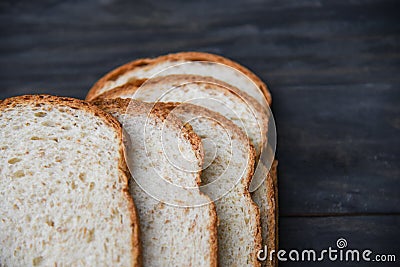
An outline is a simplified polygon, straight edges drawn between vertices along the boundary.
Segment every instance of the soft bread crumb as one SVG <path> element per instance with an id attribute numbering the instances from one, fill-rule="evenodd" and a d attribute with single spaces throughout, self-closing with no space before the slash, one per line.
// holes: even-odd
<path id="1" fill-rule="evenodd" d="M 0 105 L 2 130 L 0 137 L 1 156 L 0 205 L 0 266 L 135 266 L 138 262 L 138 256 L 134 234 L 135 217 L 131 198 L 122 192 L 127 189 L 127 182 L 120 170 L 122 163 L 121 130 L 114 120 L 109 119 L 108 114 L 77 100 L 45 96 L 25 96 L 3 101 Z M 108 211 L 111 207 L 115 209 L 118 216 L 112 216 Z M 84 139 L 79 136 L 82 130 L 88 134 Z M 60 104 L 64 105 L 62 110 L 58 108 Z"/>

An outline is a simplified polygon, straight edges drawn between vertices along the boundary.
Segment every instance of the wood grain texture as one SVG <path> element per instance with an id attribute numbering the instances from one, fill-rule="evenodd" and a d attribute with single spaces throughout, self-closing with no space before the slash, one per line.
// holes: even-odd
<path id="1" fill-rule="evenodd" d="M 273 98 L 275 115 L 278 127 L 278 158 L 285 161 L 285 165 L 280 164 L 280 193 L 281 213 L 289 215 L 298 214 L 322 214 L 400 212 L 400 172 L 399 168 L 400 156 L 399 130 L 400 114 L 399 106 L 400 94 L 399 87 L 389 86 L 372 87 L 365 85 L 342 85 L 283 87 Z"/>
<path id="2" fill-rule="evenodd" d="M 396 262 L 367 262 L 360 260 L 359 262 L 351 261 L 332 261 L 326 260 L 319 262 L 296 262 L 290 261 L 284 262 L 280 262 L 279 266 L 283 267 L 288 266 L 369 266 L 398 266 L 400 254 L 400 244 L 398 241 L 400 237 L 400 216 L 358 216 L 336 217 L 325 217 L 281 218 L 281 241 L 280 248 L 285 250 L 288 254 L 292 249 L 306 250 L 304 249 L 313 249 L 319 252 L 330 247 L 337 249 L 336 242 L 339 238 L 343 238 L 347 240 L 347 245 L 346 249 L 352 250 L 356 249 L 362 252 L 367 249 L 372 250 L 371 259 L 374 259 L 376 254 L 396 255 Z"/>
<path id="3" fill-rule="evenodd" d="M 400 21 L 398 13 L 399 1 L 364 0 L 342 1 L 327 0 L 271 1 L 252 0 L 246 1 L 142 1 L 114 0 L 62 1 L 58 0 L 30 1 L 0 1 L 0 98 L 29 93 L 45 93 L 83 98 L 94 82 L 111 69 L 136 58 L 156 56 L 170 52 L 195 50 L 221 54 L 239 62 L 248 67 L 266 81 L 272 92 L 274 113 L 277 124 L 279 170 L 280 214 L 284 216 L 280 226 L 281 245 L 301 246 L 306 238 L 302 233 L 310 233 L 315 227 L 315 234 L 309 235 L 310 245 L 321 245 L 337 237 L 342 227 L 348 227 L 349 236 L 363 240 L 369 245 L 378 244 L 383 249 L 391 247 L 398 238 L 399 229 L 394 226 L 400 213 L 400 74 Z M 382 230 L 385 238 L 381 239 L 376 233 Z M 355 214 L 367 216 L 350 217 Z"/>

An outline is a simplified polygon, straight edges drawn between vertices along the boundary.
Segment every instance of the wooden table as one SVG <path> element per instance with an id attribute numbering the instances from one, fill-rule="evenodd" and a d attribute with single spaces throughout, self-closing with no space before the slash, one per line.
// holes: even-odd
<path id="1" fill-rule="evenodd" d="M 0 1 L 0 98 L 32 93 L 45 93 L 83 98 L 93 83 L 106 72 L 119 65 L 136 58 L 156 56 L 170 52 L 195 50 L 216 53 L 229 57 L 249 67 L 267 82 L 273 95 L 273 111 L 277 122 L 278 140 L 280 207 L 280 247 L 286 250 L 308 248 L 319 250 L 336 246 L 336 240 L 342 237 L 347 240 L 349 248 L 370 249 L 376 253 L 396 254 L 397 264 L 389 264 L 322 261 L 317 266 L 398 266 L 400 261 L 400 68 L 400 28 L 399 1 L 360 0 L 348 1 L 273 1 L 267 2 L 259 0 L 239 1 L 151 1 L 106 0 L 96 1 L 25 1 Z M 281 266 L 313 266 L 308 262 L 281 262 Z"/>

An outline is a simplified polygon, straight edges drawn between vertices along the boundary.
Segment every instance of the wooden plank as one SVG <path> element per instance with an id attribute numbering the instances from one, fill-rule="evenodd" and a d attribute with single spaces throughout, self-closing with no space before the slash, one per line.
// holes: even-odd
<path id="1" fill-rule="evenodd" d="M 0 1 L 0 98 L 29 93 L 45 93 L 83 98 L 92 84 L 106 72 L 117 66 L 135 58 L 153 56 L 176 51 L 199 50 L 222 54 L 246 65 L 268 82 L 274 97 L 273 107 L 278 129 L 279 188 L 280 202 L 280 248 L 312 248 L 321 249 L 334 245 L 338 237 L 346 237 L 351 247 L 375 249 L 379 253 L 399 252 L 400 216 L 291 217 L 297 215 L 359 214 L 400 213 L 399 122 L 400 54 L 399 2 L 375 0 L 355 1 L 262 1 L 216 0 L 211 2 L 195 1 L 130 1 L 126 0 L 84 1 L 75 2 L 55 0 L 35 1 Z M 364 264 L 322 262 L 314 265 L 323 266 L 359 266 Z M 313 266 L 313 263 L 291 263 L 280 266 Z"/>
<path id="2" fill-rule="evenodd" d="M 295 266 L 397 266 L 400 259 L 400 242 L 398 241 L 400 237 L 400 216 L 365 216 L 361 217 L 357 216 L 352 216 L 348 217 L 317 217 L 307 218 L 285 217 L 281 218 L 280 223 L 280 233 L 281 239 L 279 248 L 288 251 L 295 249 L 313 249 L 319 252 L 329 247 L 336 248 L 336 241 L 340 238 L 345 238 L 347 242 L 347 249 L 356 249 L 362 251 L 366 249 L 373 251 L 373 255 L 380 254 L 392 254 L 396 255 L 396 262 L 389 263 L 365 262 L 350 262 L 341 261 L 331 262 L 327 260 L 319 262 L 279 262 L 279 266 L 283 267 L 288 266 L 294 267 Z"/>
<path id="3" fill-rule="evenodd" d="M 397 67 L 400 59 L 399 46 L 400 39 L 398 34 L 400 27 L 396 10 L 398 1 L 355 1 L 343 3 L 339 1 L 283 1 L 267 3 L 260 1 L 247 2 L 234 0 L 227 5 L 224 1 L 182 3 L 181 1 L 141 1 L 133 3 L 129 1 L 86 1 L 78 4 L 62 1 L 45 1 L 39 4 L 28 1 L 8 2 L 2 1 L 0 8 L 0 65 L 0 86 L 8 91 L 4 94 L 9 97 L 15 89 L 17 93 L 32 92 L 36 88 L 52 89 L 57 88 L 64 94 L 68 93 L 81 98 L 96 79 L 112 68 L 137 57 L 152 56 L 172 51 L 191 50 L 200 50 L 220 53 L 242 62 L 253 69 L 274 88 L 278 90 L 283 86 L 365 83 L 398 83 Z"/>
<path id="4" fill-rule="evenodd" d="M 400 172 L 398 163 L 400 159 L 400 142 L 399 138 L 400 128 L 400 111 L 399 107 L 400 89 L 385 84 L 377 86 L 364 85 L 284 88 L 275 94 L 274 111 L 278 128 L 278 158 L 280 162 L 279 170 L 280 208 L 281 214 L 372 213 L 400 212 Z"/>
<path id="5" fill-rule="evenodd" d="M 174 51 L 197 50 L 219 53 L 239 61 L 248 66 L 268 82 L 274 97 L 274 112 L 278 126 L 278 158 L 280 162 L 280 214 L 289 215 L 400 212 L 399 161 L 399 95 L 400 77 L 397 72 L 400 61 L 400 25 L 397 12 L 398 1 L 383 1 L 377 0 L 344 2 L 331 0 L 325 1 L 276 1 L 268 3 L 256 0 L 250 2 L 233 0 L 228 4 L 224 1 L 203 2 L 159 1 L 85 1 L 78 3 L 55 0 L 37 2 L 27 1 L 0 1 L 0 98 L 29 93 L 46 93 L 83 98 L 90 87 L 99 77 L 113 68 L 135 58 L 153 56 Z"/>

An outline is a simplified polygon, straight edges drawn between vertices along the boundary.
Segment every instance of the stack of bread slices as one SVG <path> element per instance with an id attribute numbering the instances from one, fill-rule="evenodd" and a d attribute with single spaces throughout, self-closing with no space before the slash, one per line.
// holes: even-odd
<path id="1" fill-rule="evenodd" d="M 13 97 L 0 102 L 1 152 L 0 181 L 0 266 L 277 266 L 275 259 L 259 256 L 278 248 L 277 163 L 271 156 L 270 138 L 272 116 L 270 112 L 271 96 L 265 84 L 250 70 L 224 57 L 200 52 L 184 52 L 147 59 L 139 59 L 117 68 L 96 82 L 87 94 L 86 101 L 69 98 L 44 95 Z"/>

